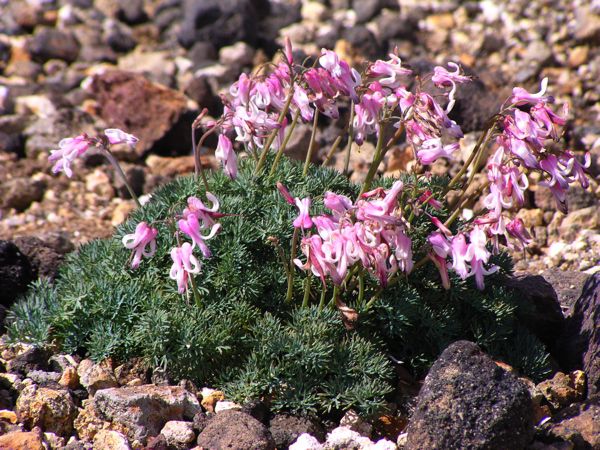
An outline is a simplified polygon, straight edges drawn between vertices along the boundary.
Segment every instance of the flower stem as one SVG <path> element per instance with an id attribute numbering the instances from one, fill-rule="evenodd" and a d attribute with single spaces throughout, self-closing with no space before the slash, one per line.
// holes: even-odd
<path id="1" fill-rule="evenodd" d="M 347 176 L 348 175 L 348 171 L 351 153 L 352 145 L 354 137 L 353 135 L 354 133 L 353 124 L 355 112 L 354 103 L 352 100 L 350 106 L 351 110 L 350 115 L 350 120 L 348 126 L 349 131 L 348 135 L 348 139 L 347 150 L 345 157 L 344 164 L 343 174 Z"/>
<path id="2" fill-rule="evenodd" d="M 375 153 L 368 172 L 364 182 L 363 183 L 359 196 L 366 192 L 370 189 L 371 184 L 383 157 L 385 153 L 383 146 L 383 130 L 380 130 L 378 137 Z"/>
<path id="3" fill-rule="evenodd" d="M 299 232 L 299 228 L 294 228 L 294 231 L 291 244 L 291 252 L 289 264 L 287 271 L 287 287 L 286 302 L 290 302 L 292 300 L 293 292 L 294 266 L 294 259 L 296 255 L 297 248 L 297 244 Z"/>
<path id="4" fill-rule="evenodd" d="M 198 291 L 196 285 L 193 275 L 190 275 L 190 279 L 191 287 L 193 292 L 195 303 L 197 307 L 201 307 L 202 305 L 201 299 Z"/>
<path id="5" fill-rule="evenodd" d="M 259 160 L 255 169 L 255 175 L 259 175 L 261 173 L 271 146 L 276 137 L 279 130 L 275 128 L 270 135 L 267 140 L 260 156 Z M 278 120 L 278 124 L 281 126 L 289 110 L 293 97 L 294 90 L 293 87 L 294 80 L 292 78 L 292 83 L 284 106 L 280 113 Z"/>
<path id="6" fill-rule="evenodd" d="M 307 153 L 303 170 L 303 177 L 306 178 L 308 172 L 314 149 L 315 140 L 316 138 L 317 124 L 319 116 L 319 110 L 315 109 L 313 120 L 313 124 L 311 136 L 309 146 Z"/>
<path id="7" fill-rule="evenodd" d="M 135 202 L 137 206 L 141 208 L 141 204 L 137 196 L 129 183 L 125 174 L 117 160 L 108 148 L 104 147 L 105 155 L 109 161 L 113 166 L 121 178 L 127 189 L 131 197 Z"/>
<path id="8" fill-rule="evenodd" d="M 339 146 L 342 140 L 342 136 L 341 135 L 337 137 L 327 155 L 322 164 L 323 167 L 327 165 L 333 156 L 333 155 Z"/>
<path id="9" fill-rule="evenodd" d="M 309 302 L 310 296 L 311 281 L 312 273 L 309 272 L 305 280 L 304 293 L 302 305 L 303 309 L 307 307 Z"/>
<path id="10" fill-rule="evenodd" d="M 318 309 L 320 311 L 322 311 L 325 305 L 325 301 L 326 295 L 327 290 L 325 285 L 323 285 L 320 298 Z"/>
<path id="11" fill-rule="evenodd" d="M 270 176 L 274 175 L 276 168 L 283 153 L 291 137 L 300 116 L 300 110 L 298 109 L 293 118 L 291 123 L 290 128 L 287 133 L 282 144 L 277 152 L 269 174 Z"/>

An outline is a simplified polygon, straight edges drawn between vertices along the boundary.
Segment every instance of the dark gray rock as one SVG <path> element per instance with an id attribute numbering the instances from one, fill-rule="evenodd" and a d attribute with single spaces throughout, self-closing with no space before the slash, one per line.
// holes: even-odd
<path id="1" fill-rule="evenodd" d="M 15 301 L 17 297 L 26 292 L 28 286 L 34 279 L 34 274 L 29 260 L 12 241 L 0 240 L 0 304 L 8 308 Z"/>
<path id="2" fill-rule="evenodd" d="M 22 253 L 28 257 L 35 277 L 43 277 L 51 280 L 55 280 L 60 265 L 64 259 L 64 254 L 59 253 L 42 239 L 30 236 L 16 238 L 14 242 L 19 248 Z"/>
<path id="3" fill-rule="evenodd" d="M 568 317 L 572 316 L 574 304 L 581 295 L 585 284 L 590 275 L 585 273 L 572 271 L 566 271 L 558 269 L 547 269 L 541 274 L 544 278 L 552 287 L 556 293 L 564 317 Z"/>
<path id="4" fill-rule="evenodd" d="M 143 194 L 145 179 L 145 170 L 140 166 L 131 166 L 125 169 L 125 175 L 130 186 L 136 195 L 139 196 Z M 131 196 L 127 188 L 120 175 L 114 173 L 113 184 L 119 196 L 130 200 Z"/>
<path id="5" fill-rule="evenodd" d="M 226 410 L 214 416 L 198 437 L 197 442 L 198 446 L 209 449 L 254 450 L 274 450 L 275 446 L 272 438 L 269 432 L 265 426 L 253 417 L 239 411 L 231 410 Z"/>
<path id="6" fill-rule="evenodd" d="M 13 208 L 18 211 L 24 211 L 35 201 L 40 201 L 44 195 L 46 183 L 40 180 L 33 180 L 29 178 L 21 177 L 23 178 L 15 178 L 4 181 L 0 188 L 0 197 L 2 200 L 1 206 L 4 208 Z"/>
<path id="7" fill-rule="evenodd" d="M 0 131 L 0 152 L 15 153 L 21 156 L 24 154 L 24 141 L 20 133 L 14 134 L 10 134 Z"/>
<path id="8" fill-rule="evenodd" d="M 193 100 L 197 102 L 200 110 L 207 108 L 211 116 L 216 117 L 221 114 L 223 109 L 222 104 L 218 96 L 214 92 L 209 81 L 206 77 L 194 77 L 190 82 L 185 89 L 185 94 Z"/>
<path id="9" fill-rule="evenodd" d="M 251 44 L 255 44 L 258 17 L 253 2 L 249 0 L 204 0 L 200 2 L 193 0 L 185 0 L 183 7 L 183 19 L 178 37 L 180 44 L 188 49 L 197 41 L 211 41 L 217 49 L 234 43 L 238 41 L 243 41 Z"/>
<path id="10" fill-rule="evenodd" d="M 587 375 L 588 389 L 588 397 L 600 393 L 600 273 L 589 277 L 584 286 L 582 294 L 575 303 L 572 317 L 568 319 L 565 329 L 557 341 L 553 355 L 565 370 L 583 369 Z"/>
<path id="11" fill-rule="evenodd" d="M 417 399 L 417 404 L 408 426 L 408 439 L 405 449 L 485 449 L 490 450 L 523 449 L 533 436 L 533 416 L 531 399 L 527 386 L 513 375 L 500 368 L 472 342 L 458 341 L 449 346 L 432 366 Z"/>
<path id="12" fill-rule="evenodd" d="M 353 9 L 356 14 L 358 23 L 363 23 L 368 21 L 380 11 L 382 6 L 380 0 L 354 0 L 352 4 Z"/>
<path id="13" fill-rule="evenodd" d="M 516 291 L 515 300 L 519 303 L 519 308 L 517 314 L 519 321 L 549 347 L 553 346 L 564 325 L 564 320 L 560 305 L 556 293 L 551 285 L 541 275 L 527 275 L 508 278 L 505 283 L 506 286 Z"/>
<path id="14" fill-rule="evenodd" d="M 342 37 L 348 41 L 352 46 L 352 47 L 358 51 L 360 55 L 367 59 L 372 61 L 385 56 L 385 48 L 379 45 L 373 34 L 366 27 L 359 25 L 349 28 L 345 28 L 343 32 Z"/>
<path id="15" fill-rule="evenodd" d="M 48 350 L 36 347 L 31 347 L 24 352 L 18 355 L 14 358 L 8 361 L 7 368 L 8 372 L 25 376 L 29 372 L 37 370 L 45 371 L 48 370 L 48 360 L 51 354 Z"/>
<path id="16" fill-rule="evenodd" d="M 277 448 L 288 448 L 302 433 L 307 433 L 313 436 L 322 442 L 325 440 L 325 433 L 322 427 L 314 421 L 304 417 L 293 416 L 285 414 L 277 414 L 271 420 L 269 430 Z"/>
<path id="17" fill-rule="evenodd" d="M 196 432 L 202 432 L 208 423 L 210 419 L 204 411 L 200 411 L 194 415 L 193 420 L 193 427 Z"/>
<path id="18" fill-rule="evenodd" d="M 259 400 L 253 400 L 243 405 L 241 411 L 245 413 L 250 415 L 264 424 L 268 424 L 268 421 L 270 413 L 268 406 L 263 402 Z"/>
<path id="19" fill-rule="evenodd" d="M 130 25 L 134 25 L 142 23 L 148 20 L 148 17 L 144 8 L 144 0 L 128 0 L 120 3 L 119 8 L 117 12 L 117 18 L 121 21 Z"/>
<path id="20" fill-rule="evenodd" d="M 60 59 L 68 62 L 72 62 L 76 60 L 79 52 L 79 44 L 73 35 L 69 32 L 60 30 L 53 28 L 37 27 L 33 36 L 32 40 L 29 45 L 29 50 L 34 59 L 39 62 L 45 62 L 51 59 Z"/>
<path id="21" fill-rule="evenodd" d="M 116 52 L 128 52 L 132 50 L 136 47 L 137 43 L 130 28 L 126 25 L 111 19 L 107 19 L 104 24 L 103 29 L 103 37 L 104 41 L 110 48 Z"/>
<path id="22" fill-rule="evenodd" d="M 217 51 L 212 43 L 204 41 L 200 41 L 202 42 L 197 42 L 188 50 L 187 55 L 188 57 L 193 63 L 194 70 L 212 64 L 214 64 L 218 57 Z"/>

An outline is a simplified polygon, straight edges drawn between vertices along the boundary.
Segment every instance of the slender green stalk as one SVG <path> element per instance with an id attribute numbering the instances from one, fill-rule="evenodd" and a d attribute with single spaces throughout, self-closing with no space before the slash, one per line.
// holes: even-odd
<path id="1" fill-rule="evenodd" d="M 359 287 L 359 292 L 358 296 L 357 305 L 362 305 L 364 301 L 365 288 L 364 275 L 361 271 L 358 275 Z"/>
<path id="2" fill-rule="evenodd" d="M 287 271 L 287 285 L 286 302 L 290 302 L 292 300 L 293 292 L 294 268 L 294 260 L 296 256 L 297 249 L 297 245 L 299 234 L 299 228 L 294 228 L 291 245 L 291 251 L 289 263 Z"/>
<path id="3" fill-rule="evenodd" d="M 279 130 L 277 128 L 272 131 L 271 136 L 269 136 L 260 156 L 259 160 L 255 169 L 255 175 L 259 175 L 261 173 L 271 146 L 276 137 Z M 292 78 L 292 85 L 289 92 L 284 106 L 280 113 L 278 120 L 279 125 L 281 125 L 289 110 L 293 97 L 294 90 L 293 89 L 293 84 L 294 80 Z"/>
<path id="4" fill-rule="evenodd" d="M 338 285 L 334 285 L 334 288 L 331 301 L 330 300 L 330 305 L 332 305 L 332 307 L 335 307 L 337 298 L 339 294 L 340 287 Z"/>
<path id="5" fill-rule="evenodd" d="M 333 155 L 339 146 L 340 142 L 341 144 L 342 137 L 341 135 L 336 138 L 336 139 L 332 145 L 331 149 L 330 149 L 321 165 L 323 166 L 323 167 L 327 165 L 333 156 Z"/>
<path id="6" fill-rule="evenodd" d="M 304 292 L 302 306 L 305 309 L 308 305 L 310 297 L 312 272 L 309 272 L 305 280 Z"/>
<path id="7" fill-rule="evenodd" d="M 288 131 L 281 146 L 280 147 L 277 152 L 269 174 L 271 176 L 273 176 L 280 159 L 292 135 L 300 116 L 300 110 L 298 109 L 293 117 L 292 122 Z"/>
<path id="8" fill-rule="evenodd" d="M 113 166 L 121 178 L 127 189 L 131 197 L 135 202 L 137 206 L 141 208 L 141 204 L 137 196 L 128 181 L 126 176 L 119 163 L 112 153 L 111 153 L 109 149 L 104 147 L 105 155 L 109 161 Z"/>
<path id="9" fill-rule="evenodd" d="M 191 287 L 193 292 L 195 303 L 197 307 L 201 307 L 202 305 L 200 295 L 197 289 L 193 274 L 190 274 L 190 279 Z"/>
<path id="10" fill-rule="evenodd" d="M 319 115 L 319 110 L 315 109 L 313 120 L 313 124 L 311 136 L 309 146 L 307 153 L 303 170 L 303 177 L 305 178 L 307 175 L 312 157 L 316 136 L 317 127 Z"/>
<path id="11" fill-rule="evenodd" d="M 351 153 L 352 145 L 354 137 L 353 135 L 354 133 L 353 124 L 355 112 L 354 103 L 352 100 L 350 106 L 351 111 L 350 116 L 350 120 L 348 126 L 349 131 L 348 135 L 348 139 L 347 152 L 345 156 L 343 174 L 348 176 L 348 171 Z"/>
<path id="12" fill-rule="evenodd" d="M 197 145 L 195 138 L 195 132 L 196 128 L 192 126 L 192 142 L 194 159 L 195 167 L 195 175 L 197 179 L 199 173 L 201 175 L 205 189 L 208 193 L 209 189 L 208 181 L 201 162 L 200 153 L 199 149 L 202 145 L 207 137 L 214 132 L 215 128 L 212 129 L 205 133 L 200 139 L 199 143 Z"/>
<path id="13" fill-rule="evenodd" d="M 380 129 L 379 133 L 376 147 L 374 157 L 366 177 L 364 181 L 359 195 L 361 195 L 365 192 L 369 190 L 372 182 L 385 153 L 383 145 L 383 130 Z"/>
<path id="14" fill-rule="evenodd" d="M 319 304 L 318 309 L 320 311 L 322 311 L 325 305 L 325 302 L 327 289 L 325 285 L 322 286 L 322 287 Z"/>

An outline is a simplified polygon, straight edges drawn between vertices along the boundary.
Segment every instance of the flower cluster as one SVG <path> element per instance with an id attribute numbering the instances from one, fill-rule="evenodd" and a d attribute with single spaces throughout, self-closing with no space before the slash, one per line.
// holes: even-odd
<path id="1" fill-rule="evenodd" d="M 407 223 L 402 216 L 398 207 L 398 198 L 403 189 L 403 183 L 399 180 L 388 190 L 379 188 L 363 194 L 355 204 L 346 196 L 330 192 L 325 193 L 324 204 L 332 213 L 310 217 L 308 210 L 310 199 L 290 201 L 292 197 L 283 193 L 289 203 L 298 205 L 299 215 L 293 225 L 306 231 L 301 242 L 302 252 L 306 258 L 305 263 L 295 258 L 294 263 L 304 270 L 309 270 L 324 282 L 329 276 L 335 285 L 342 285 L 346 279 L 351 267 L 358 264 L 378 278 L 382 286 L 386 286 L 390 276 L 400 270 L 408 274 L 413 268 L 411 241 L 407 234 Z M 316 232 L 311 234 L 313 226 Z"/>
<path id="2" fill-rule="evenodd" d="M 463 136 L 460 127 L 447 116 L 455 102 L 456 84 L 467 82 L 470 78 L 460 74 L 460 68 L 455 63 L 449 63 L 455 70 L 451 72 L 440 66 L 435 68 L 431 78 L 436 86 L 443 89 L 452 88 L 446 94 L 448 101 L 445 111 L 432 95 L 420 91 L 413 93 L 407 89 L 408 80 L 402 81 L 413 72 L 401 66 L 401 58 L 392 53 L 388 61 L 379 60 L 369 65 L 364 78 L 331 50 L 322 49 L 318 62 L 320 66 L 306 69 L 294 67 L 290 47 L 288 42 L 285 62 L 280 62 L 269 76 L 249 76 L 243 73 L 231 87 L 228 96 L 223 96 L 224 112 L 219 121 L 211 121 L 206 125 L 219 131 L 218 145 L 215 154 L 229 177 L 237 177 L 237 162 L 233 142 L 237 142 L 250 152 L 256 153 L 262 151 L 268 142 L 273 150 L 281 148 L 290 120 L 287 114 L 297 115 L 305 122 L 312 120 L 316 111 L 333 119 L 339 118 L 339 106 L 350 100 L 354 106 L 353 138 L 360 146 L 370 135 L 378 135 L 382 124 L 394 117 L 394 112 L 399 112 L 401 118 L 395 123 L 396 127 L 404 126 L 410 142 L 414 145 L 418 159 L 423 164 L 430 164 L 440 157 L 450 157 L 458 147 L 457 139 Z M 268 139 L 273 132 L 275 139 Z"/>
<path id="3" fill-rule="evenodd" d="M 171 256 L 173 263 L 170 272 L 170 278 L 177 281 L 178 289 L 179 293 L 183 293 L 187 290 L 188 282 L 190 275 L 199 273 L 201 268 L 201 264 L 193 254 L 194 248 L 198 247 L 204 258 L 210 258 L 212 254 L 208 246 L 205 241 L 214 237 L 221 230 L 221 225 L 215 221 L 223 215 L 218 212 L 219 206 L 219 200 L 211 193 L 206 191 L 206 195 L 212 204 L 209 208 L 201 200 L 195 197 L 189 197 L 187 200 L 188 207 L 183 210 L 183 216 L 177 223 L 179 230 L 186 236 L 192 240 L 191 245 L 187 242 L 171 250 Z"/>

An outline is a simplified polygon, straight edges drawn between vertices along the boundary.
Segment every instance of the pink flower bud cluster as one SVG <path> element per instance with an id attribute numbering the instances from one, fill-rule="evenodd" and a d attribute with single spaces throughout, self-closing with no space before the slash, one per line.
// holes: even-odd
<path id="1" fill-rule="evenodd" d="M 309 218 L 313 225 L 307 228 L 308 222 L 301 223 L 309 217 L 308 212 L 299 205 L 300 215 L 294 222 L 295 226 L 310 231 L 314 225 L 314 232 L 305 234 L 301 241 L 301 249 L 306 259 L 304 263 L 299 259 L 295 259 L 294 263 L 303 270 L 309 270 L 325 283 L 328 276 L 337 285 L 343 284 L 350 268 L 357 264 L 377 277 L 382 286 L 386 286 L 390 276 L 399 270 L 408 273 L 412 270 L 413 260 L 411 240 L 406 233 L 407 225 L 398 208 L 398 198 L 403 189 L 403 182 L 397 181 L 388 191 L 381 188 L 365 193 L 355 204 L 346 196 L 326 191 L 324 198 L 324 204 L 332 213 Z M 306 199 L 299 204 L 310 205 L 310 200 Z"/>

